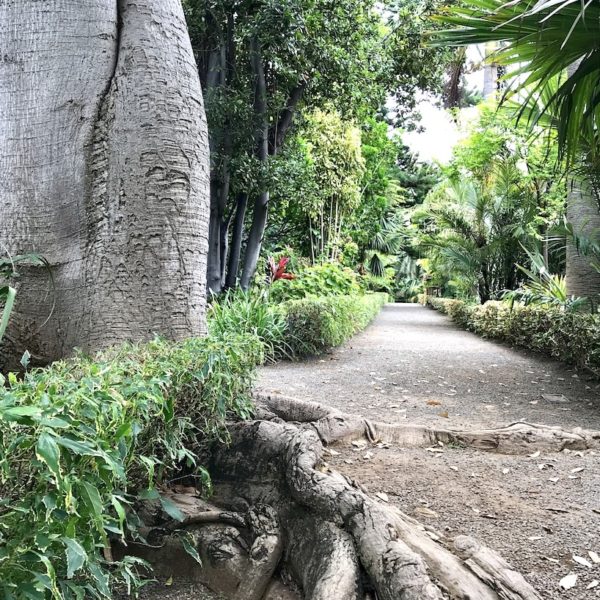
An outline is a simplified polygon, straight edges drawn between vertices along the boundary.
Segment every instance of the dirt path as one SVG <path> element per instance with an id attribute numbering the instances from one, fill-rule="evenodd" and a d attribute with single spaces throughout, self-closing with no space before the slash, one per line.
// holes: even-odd
<path id="1" fill-rule="evenodd" d="M 548 360 L 510 349 L 458 329 L 445 317 L 418 305 L 389 305 L 369 329 L 327 357 L 299 363 L 282 363 L 262 369 L 258 387 L 262 390 L 321 402 L 377 420 L 435 423 L 453 427 L 494 427 L 520 421 L 600 429 L 600 384 L 587 375 Z M 329 464 L 359 482 L 368 492 L 383 494 L 383 498 L 452 536 L 464 533 L 472 534 L 500 552 L 530 579 L 545 599 L 600 599 L 600 587 L 585 588 L 600 578 L 600 563 L 588 567 L 573 561 L 573 554 L 593 563 L 587 551 L 600 552 L 600 460 L 597 452 L 551 454 L 527 457 L 511 457 L 450 448 L 437 452 L 389 447 L 350 447 L 335 447 Z M 560 590 L 559 581 L 570 572 L 578 574 L 577 586 L 568 591 Z"/>

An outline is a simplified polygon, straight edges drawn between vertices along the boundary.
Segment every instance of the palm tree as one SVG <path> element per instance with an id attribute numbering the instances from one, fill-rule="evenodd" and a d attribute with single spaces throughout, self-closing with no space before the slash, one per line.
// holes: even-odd
<path id="1" fill-rule="evenodd" d="M 600 229 L 599 158 L 600 94 L 600 2 L 564 0 L 516 0 L 507 3 L 503 0 L 466 0 L 459 6 L 453 6 L 438 19 L 453 28 L 433 33 L 434 44 L 461 45 L 500 42 L 501 48 L 494 57 L 495 62 L 513 69 L 507 75 L 513 81 L 508 96 L 517 97 L 521 106 L 517 116 L 525 117 L 532 126 L 551 124 L 556 128 L 561 155 L 567 158 L 572 180 L 566 215 L 577 233 L 591 236 Z M 569 238 L 567 244 L 567 286 L 570 294 L 593 296 L 600 294 L 600 276 Z"/>
<path id="2" fill-rule="evenodd" d="M 506 289 L 514 289 L 519 284 L 514 265 L 523 255 L 521 243 L 529 240 L 525 225 L 533 219 L 535 203 L 529 190 L 516 184 L 518 180 L 514 160 L 507 158 L 498 162 L 486 185 L 480 186 L 467 179 L 446 182 L 437 190 L 432 204 L 416 215 L 426 225 L 426 232 L 422 239 L 422 244 L 432 261 L 437 264 L 437 270 L 458 281 L 478 295 L 482 303 L 499 296 Z"/>

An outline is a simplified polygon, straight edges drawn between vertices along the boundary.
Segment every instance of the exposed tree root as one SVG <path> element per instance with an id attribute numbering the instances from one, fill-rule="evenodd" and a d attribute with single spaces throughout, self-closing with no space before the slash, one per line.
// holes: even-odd
<path id="1" fill-rule="evenodd" d="M 439 443 L 460 445 L 505 454 L 526 454 L 536 450 L 556 452 L 566 449 L 583 450 L 600 447 L 600 431 L 594 431 L 578 428 L 570 431 L 556 427 L 518 422 L 503 428 L 462 431 L 408 424 L 389 424 L 373 422 L 357 415 L 347 414 L 317 403 L 295 399 L 277 395 L 256 394 L 260 418 L 271 419 L 275 417 L 287 422 L 302 423 L 315 429 L 323 443 L 330 444 L 334 442 L 366 439 L 371 442 L 379 441 L 398 444 L 404 447 L 427 447 Z"/>
<path id="2" fill-rule="evenodd" d="M 386 441 L 414 447 L 429 446 L 440 442 L 460 444 L 483 450 L 516 454 L 537 450 L 552 451 L 599 447 L 599 433 L 581 430 L 567 431 L 556 428 L 520 423 L 502 429 L 465 432 L 413 426 L 372 423 L 357 416 L 346 415 L 319 404 L 265 395 L 258 397 L 258 421 L 231 425 L 231 446 L 217 449 L 212 458 L 211 472 L 216 487 L 212 506 L 187 494 L 173 494 L 171 498 L 187 516 L 181 524 L 166 523 L 165 515 L 155 515 L 153 539 L 160 540 L 160 548 L 142 549 L 141 554 L 169 574 L 185 572 L 188 579 L 197 579 L 235 600 L 376 600 L 437 600 L 450 598 L 468 600 L 541 600 L 541 596 L 494 551 L 465 536 L 451 540 L 391 506 L 377 502 L 341 474 L 329 470 L 321 459 L 325 443 L 360 438 Z M 204 566 L 200 567 L 186 555 L 172 534 L 175 528 L 190 534 Z"/>

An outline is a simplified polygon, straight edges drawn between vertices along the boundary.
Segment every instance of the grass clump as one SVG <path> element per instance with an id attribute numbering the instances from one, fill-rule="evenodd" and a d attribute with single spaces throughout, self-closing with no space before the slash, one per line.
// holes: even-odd
<path id="1" fill-rule="evenodd" d="M 276 309 L 270 298 L 268 291 L 263 290 L 257 293 L 249 292 L 230 292 L 212 303 L 208 312 L 208 327 L 211 335 L 218 336 L 226 335 L 232 332 L 245 333 L 257 336 L 263 345 L 265 360 L 273 361 L 280 357 L 289 355 L 287 323 L 282 312 Z"/>

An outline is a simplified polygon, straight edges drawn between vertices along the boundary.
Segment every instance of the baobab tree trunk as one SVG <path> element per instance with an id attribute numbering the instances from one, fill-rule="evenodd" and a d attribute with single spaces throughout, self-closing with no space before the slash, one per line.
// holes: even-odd
<path id="1" fill-rule="evenodd" d="M 0 361 L 0 368 L 9 366 L 11 357 L 27 349 L 43 363 L 63 357 L 75 347 L 91 350 L 126 340 L 140 340 L 159 334 L 175 339 L 204 333 L 204 325 L 208 203 L 208 143 L 201 88 L 179 0 L 83 0 L 68 4 L 61 0 L 0 2 L 0 249 L 13 255 L 32 252 L 45 256 L 52 268 L 53 284 L 45 271 L 35 267 L 21 273 L 16 311 Z M 54 310 L 48 323 L 41 328 L 54 303 Z"/>

